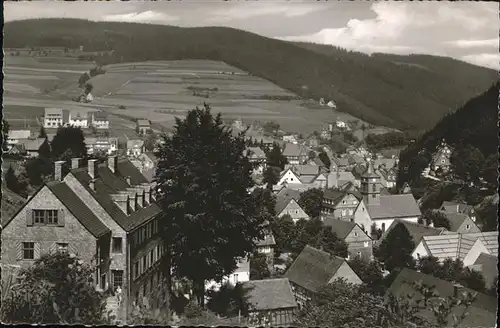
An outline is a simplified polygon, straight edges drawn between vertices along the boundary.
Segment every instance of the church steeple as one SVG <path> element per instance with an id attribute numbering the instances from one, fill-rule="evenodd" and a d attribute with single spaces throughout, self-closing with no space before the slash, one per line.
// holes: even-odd
<path id="1" fill-rule="evenodd" d="M 367 158 L 367 167 L 365 171 L 361 177 L 361 186 L 360 191 L 366 204 L 369 205 L 376 205 L 380 204 L 380 176 L 376 174 L 372 163 L 370 158 Z"/>

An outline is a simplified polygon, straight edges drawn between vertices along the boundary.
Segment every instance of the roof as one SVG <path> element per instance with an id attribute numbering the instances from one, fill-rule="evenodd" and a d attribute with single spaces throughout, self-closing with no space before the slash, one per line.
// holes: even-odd
<path id="1" fill-rule="evenodd" d="M 71 171 L 75 177 L 97 201 L 110 216 L 126 231 L 130 231 L 143 223 L 148 221 L 152 218 L 161 213 L 161 208 L 155 203 L 140 209 L 127 216 L 112 199 L 110 195 L 116 193 L 117 191 L 124 190 L 130 186 L 123 180 L 123 176 L 131 176 L 131 184 L 137 184 L 134 182 L 140 180 L 138 176 L 139 172 L 131 162 L 130 165 L 123 165 L 123 161 L 118 161 L 117 167 L 120 174 L 113 174 L 109 169 L 105 163 L 98 166 L 98 179 L 94 182 L 95 190 L 90 189 L 89 184 L 91 179 L 87 172 L 87 168 L 80 168 Z M 142 179 L 147 180 L 143 176 Z"/>
<path id="2" fill-rule="evenodd" d="M 266 157 L 266 155 L 263 150 L 259 147 L 248 147 L 245 151 L 245 155 L 246 155 L 251 158 L 265 159 Z"/>
<path id="3" fill-rule="evenodd" d="M 94 120 L 101 121 L 107 121 L 108 119 L 108 113 L 103 111 L 95 111 L 94 113 L 93 111 L 93 116 Z"/>
<path id="4" fill-rule="evenodd" d="M 305 175 L 313 176 L 317 176 L 320 172 L 320 166 L 316 165 L 310 165 L 305 164 L 307 165 L 294 165 L 291 167 L 293 171 L 301 177 Z"/>
<path id="5" fill-rule="evenodd" d="M 334 202 L 335 203 L 339 201 L 347 195 L 347 191 L 341 191 L 334 189 L 328 189 L 324 191 L 323 195 L 323 199 L 327 198 L 325 199 L 333 200 Z"/>
<path id="6" fill-rule="evenodd" d="M 385 167 L 383 168 L 389 169 L 395 167 L 396 163 L 396 160 L 392 158 L 376 158 L 378 159 L 374 159 L 373 162 L 374 167 L 378 168 L 380 166 Z"/>
<path id="7" fill-rule="evenodd" d="M 302 146 L 296 144 L 290 143 L 286 143 L 282 155 L 286 157 L 293 156 L 299 156 L 303 154 L 305 150 L 304 149 Z"/>
<path id="8" fill-rule="evenodd" d="M 356 223 L 348 221 L 345 221 L 333 218 L 326 218 L 323 222 L 324 226 L 331 227 L 332 231 L 341 239 L 345 239 L 354 228 L 356 225 Z"/>
<path id="9" fill-rule="evenodd" d="M 11 139 L 28 139 L 31 135 L 31 131 L 29 130 L 9 130 L 8 134 L 8 138 Z"/>
<path id="10" fill-rule="evenodd" d="M 298 307 L 290 284 L 288 278 L 282 278 L 280 279 L 276 279 L 256 280 L 245 282 L 242 285 L 248 296 L 247 300 L 251 309 L 259 311 L 264 310 L 269 310 L 291 308 Z"/>
<path id="11" fill-rule="evenodd" d="M 449 201 L 444 201 L 441 207 L 444 211 L 451 213 L 469 213 L 472 208 L 473 210 L 473 206 L 462 203 L 453 202 Z"/>
<path id="12" fill-rule="evenodd" d="M 380 204 L 366 204 L 366 207 L 372 220 L 375 219 L 398 218 L 401 217 L 416 217 L 421 215 L 421 212 L 412 194 L 399 194 L 395 195 L 379 195 Z"/>
<path id="13" fill-rule="evenodd" d="M 350 172 L 338 171 L 340 172 L 333 171 L 328 174 L 327 180 L 328 178 L 328 186 L 332 186 L 335 185 L 336 180 L 339 186 L 344 184 L 348 182 L 352 182 L 356 180 L 355 176 Z"/>
<path id="14" fill-rule="evenodd" d="M 386 238 L 389 233 L 396 225 L 401 224 L 405 226 L 409 233 L 416 246 L 420 241 L 423 236 L 436 236 L 442 234 L 445 228 L 437 228 L 424 225 L 403 220 L 394 220 L 390 226 L 388 227 L 379 240 L 380 242 Z"/>
<path id="15" fill-rule="evenodd" d="M 411 293 L 418 299 L 423 297 L 412 286 L 412 282 L 421 281 L 425 284 L 436 286 L 437 291 L 441 297 L 453 296 L 454 292 L 454 283 L 440 279 L 431 275 L 421 273 L 404 267 L 395 279 L 387 291 L 386 296 L 388 296 L 391 292 L 394 296 L 403 297 Z M 496 321 L 496 315 L 498 304 L 498 300 L 494 297 L 489 296 L 481 293 L 477 293 L 477 297 L 468 310 L 469 314 L 460 325 L 460 327 L 493 327 Z M 429 310 L 423 310 L 418 314 L 435 321 L 434 316 Z M 453 313 L 459 316 L 463 311 L 463 306 L 455 306 Z M 470 292 L 475 292 L 469 289 L 463 288 Z"/>
<path id="16" fill-rule="evenodd" d="M 138 119 L 137 122 L 138 125 L 141 126 L 148 126 L 150 125 L 150 121 L 145 119 Z"/>
<path id="17" fill-rule="evenodd" d="M 320 288 L 326 285 L 345 261 L 344 259 L 312 247 L 307 244 L 286 272 L 285 275 L 290 281 L 310 291 L 315 292 Z"/>
<path id="18" fill-rule="evenodd" d="M 360 164 L 365 162 L 364 158 L 363 157 L 356 154 L 352 154 L 347 157 L 348 163 L 353 164 Z"/>
<path id="19" fill-rule="evenodd" d="M 459 213 L 456 212 L 436 211 L 443 214 L 448 220 L 450 224 L 450 229 L 447 230 L 451 231 L 456 232 L 469 217 L 467 214 Z"/>
<path id="20" fill-rule="evenodd" d="M 138 139 L 128 139 L 127 142 L 127 149 L 138 147 L 143 147 L 144 145 L 144 140 Z"/>
<path id="21" fill-rule="evenodd" d="M 1 222 L 2 226 L 5 226 L 22 207 L 26 203 L 26 199 L 15 193 L 6 187 L 7 186 L 2 185 L 1 191 L 2 193 L 0 198 L 1 200 Z"/>
<path id="22" fill-rule="evenodd" d="M 278 197 L 283 197 L 292 198 L 296 200 L 297 202 L 300 198 L 301 192 L 298 190 L 288 188 L 284 187 L 286 188 L 282 188 L 276 195 Z"/>
<path id="23" fill-rule="evenodd" d="M 323 167 L 327 165 L 318 157 L 317 157 L 313 159 L 313 163 L 318 166 L 322 167 L 323 165 Z"/>
<path id="24" fill-rule="evenodd" d="M 80 110 L 71 110 L 70 112 L 70 116 L 73 118 L 84 118 L 84 119 L 88 118 L 89 114 L 89 112 L 85 112 Z"/>
<path id="25" fill-rule="evenodd" d="M 264 238 L 261 239 L 256 241 L 256 246 L 258 247 L 275 246 L 276 244 L 276 242 L 274 236 L 272 232 L 271 232 L 264 234 Z"/>
<path id="26" fill-rule="evenodd" d="M 53 114 L 51 115 L 57 114 L 62 115 L 63 111 L 62 109 L 58 108 L 45 108 L 45 115 L 49 114 Z"/>
<path id="27" fill-rule="evenodd" d="M 493 232 L 463 233 L 444 233 L 440 235 L 430 236 L 423 236 L 422 239 L 431 255 L 440 259 L 451 258 L 458 258 L 463 259 L 476 241 L 478 238 L 482 242 L 491 254 L 497 256 L 498 252 L 498 231 Z"/>
<path id="28" fill-rule="evenodd" d="M 51 182 L 47 183 L 47 186 L 52 192 L 65 206 L 75 217 L 94 237 L 98 238 L 110 232 L 110 231 L 94 214 L 72 190 L 63 182 L 56 181 L 58 182 Z"/>
<path id="29" fill-rule="evenodd" d="M 369 161 L 367 166 L 361 177 L 364 178 L 380 178 L 378 174 L 376 174 L 374 169 L 373 166 L 373 162 L 371 161 Z"/>
<path id="30" fill-rule="evenodd" d="M 349 161 L 348 158 L 345 157 L 341 158 L 334 158 L 336 157 L 332 158 L 337 164 L 339 166 L 347 166 L 349 165 Z"/>
<path id="31" fill-rule="evenodd" d="M 498 257 L 490 254 L 481 253 L 474 263 L 474 266 L 477 267 L 479 266 L 479 270 L 482 274 L 485 279 L 486 287 L 492 286 L 496 277 L 498 277 Z"/>
<path id="32" fill-rule="evenodd" d="M 23 142 L 24 148 L 27 151 L 38 151 L 46 139 L 44 138 L 36 138 L 38 139 L 34 139 L 26 140 Z"/>

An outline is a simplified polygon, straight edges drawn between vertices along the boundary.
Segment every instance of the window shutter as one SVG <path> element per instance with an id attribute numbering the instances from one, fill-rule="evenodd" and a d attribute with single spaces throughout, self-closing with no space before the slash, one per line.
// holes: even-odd
<path id="1" fill-rule="evenodd" d="M 58 226 L 59 226 L 63 227 L 65 224 L 65 213 L 63 209 L 59 209 L 58 212 Z"/>
<path id="2" fill-rule="evenodd" d="M 17 257 L 16 255 L 17 261 L 23 260 L 23 253 L 22 244 L 23 244 L 22 242 L 18 242 L 16 246 L 16 251 Z"/>
<path id="3" fill-rule="evenodd" d="M 78 250 L 73 244 L 69 243 L 68 243 L 68 253 L 71 254 L 73 253 L 74 254 L 77 256 L 78 256 Z"/>
<path id="4" fill-rule="evenodd" d="M 40 258 L 41 254 L 40 243 L 36 243 L 35 241 L 34 246 L 34 258 L 35 260 Z"/>
<path id="5" fill-rule="evenodd" d="M 49 254 L 55 254 L 57 251 L 57 244 L 58 243 L 54 242 L 49 249 Z"/>
<path id="6" fill-rule="evenodd" d="M 33 226 L 33 219 L 34 213 L 32 209 L 27 209 L 26 212 L 26 225 L 29 226 Z"/>

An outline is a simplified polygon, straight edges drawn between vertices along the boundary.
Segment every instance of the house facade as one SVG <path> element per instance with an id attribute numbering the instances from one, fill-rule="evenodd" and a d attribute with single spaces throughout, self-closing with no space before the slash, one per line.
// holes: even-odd
<path id="1" fill-rule="evenodd" d="M 128 139 L 127 142 L 127 148 L 126 152 L 128 157 L 137 157 L 144 153 L 144 140 L 138 139 Z"/>
<path id="2" fill-rule="evenodd" d="M 308 152 L 306 148 L 304 146 L 296 144 L 290 143 L 285 143 L 285 146 L 282 155 L 287 159 L 289 164 L 294 165 L 298 165 L 306 163 L 308 158 Z"/>
<path id="3" fill-rule="evenodd" d="M 103 111 L 96 111 L 91 113 L 91 126 L 99 130 L 109 130 L 109 119 L 107 113 Z"/>
<path id="4" fill-rule="evenodd" d="M 328 180 L 327 177 L 327 173 L 323 171 L 321 167 L 316 165 L 290 165 L 282 172 L 278 181 L 277 186 L 287 186 L 288 188 L 300 190 L 305 190 L 313 188 L 318 188 L 322 189 L 326 188 Z"/>
<path id="5" fill-rule="evenodd" d="M 324 192 L 323 198 L 321 215 L 323 219 L 330 217 L 336 219 L 345 221 L 354 222 L 354 214 L 360 202 L 359 196 L 352 192 L 344 190 L 339 190 L 329 189 Z"/>
<path id="6" fill-rule="evenodd" d="M 240 258 L 237 263 L 237 268 L 230 274 L 224 277 L 223 277 L 221 281 L 217 281 L 211 280 L 205 282 L 205 290 L 210 290 L 217 291 L 225 284 L 229 284 L 234 286 L 238 283 L 242 283 L 250 281 L 250 266 L 249 262 L 247 258 Z"/>
<path id="7" fill-rule="evenodd" d="M 86 112 L 74 110 L 69 112 L 69 117 L 68 124 L 71 126 L 78 127 L 84 129 L 88 128 L 90 124 L 91 118 L 91 114 L 90 112 Z"/>
<path id="8" fill-rule="evenodd" d="M 84 140 L 87 149 L 87 153 L 90 155 L 100 153 L 110 155 L 115 154 L 118 150 L 118 138 L 112 137 L 86 137 Z"/>
<path id="9" fill-rule="evenodd" d="M 437 149 L 432 158 L 431 166 L 432 170 L 436 171 L 436 170 L 440 169 L 444 171 L 442 172 L 446 172 L 449 170 L 451 162 L 450 161 L 452 151 L 451 147 L 447 145 L 446 141 L 443 139 Z"/>
<path id="10" fill-rule="evenodd" d="M 30 139 L 31 135 L 31 131 L 29 130 L 9 130 L 7 139 L 6 141 L 7 145 L 7 149 L 9 150 L 15 145 L 22 141 Z"/>
<path id="11" fill-rule="evenodd" d="M 329 218 L 323 221 L 324 225 L 331 228 L 333 232 L 337 235 L 337 237 L 345 241 L 348 247 L 348 259 L 359 258 L 365 261 L 370 261 L 373 257 L 373 241 L 364 229 L 355 223 L 354 222 L 338 220 L 338 219 Z"/>
<path id="12" fill-rule="evenodd" d="M 276 211 L 277 217 L 282 217 L 288 214 L 292 219 L 294 223 L 301 219 L 308 220 L 311 218 L 298 203 L 299 202 L 292 198 L 288 198 L 282 199 L 278 195 L 276 203 Z"/>
<path id="13" fill-rule="evenodd" d="M 58 108 L 45 108 L 44 121 L 44 127 L 47 128 L 57 128 L 61 126 L 65 126 L 69 121 L 69 111 Z"/>
<path id="14" fill-rule="evenodd" d="M 244 153 L 248 158 L 250 162 L 255 164 L 254 173 L 261 174 L 262 174 L 266 167 L 266 155 L 264 151 L 259 147 L 248 147 L 245 151 Z"/>
<path id="15" fill-rule="evenodd" d="M 137 130 L 140 135 L 145 135 L 151 128 L 151 124 L 149 120 L 142 119 L 138 119 L 137 122 Z"/>

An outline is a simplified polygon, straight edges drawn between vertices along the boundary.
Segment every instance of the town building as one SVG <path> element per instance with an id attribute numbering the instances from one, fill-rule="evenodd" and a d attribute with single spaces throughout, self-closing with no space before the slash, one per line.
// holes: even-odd
<path id="1" fill-rule="evenodd" d="M 469 266 L 474 264 L 481 253 L 490 254 L 494 256 L 498 256 L 498 231 L 493 232 L 461 233 L 446 232 L 440 235 L 434 236 L 423 236 L 412 253 L 413 258 L 418 259 L 422 257 L 433 256 L 442 261 L 450 257 L 453 260 L 458 259 L 462 260 L 465 266 Z"/>
<path id="2" fill-rule="evenodd" d="M 437 171 L 439 169 L 445 172 L 449 171 L 450 166 L 451 164 L 450 160 L 453 149 L 446 143 L 445 139 L 443 139 L 440 144 L 437 148 L 436 152 L 433 155 L 431 163 L 431 168 L 433 171 Z"/>
<path id="3" fill-rule="evenodd" d="M 365 261 L 370 261 L 373 257 L 373 242 L 366 232 L 360 226 L 353 222 L 340 220 L 332 218 L 328 218 L 323 221 L 324 225 L 331 228 L 338 238 L 346 242 L 348 249 L 348 259 L 359 258 Z"/>
<path id="4" fill-rule="evenodd" d="M 383 233 L 396 219 L 409 221 L 417 223 L 421 215 L 421 212 L 412 194 L 381 195 L 380 185 L 380 177 L 374 171 L 372 162 L 368 161 L 367 168 L 361 178 L 361 184 L 360 191 L 362 199 L 354 214 L 354 221 L 363 227 L 372 227 L 372 224 L 375 224 L 376 229 L 381 229 Z M 373 233 L 370 230 L 370 235 Z"/>
<path id="5" fill-rule="evenodd" d="M 237 261 L 237 268 L 230 274 L 222 278 L 221 281 L 210 280 L 205 282 L 205 290 L 208 291 L 210 290 L 217 291 L 224 285 L 227 284 L 234 286 L 239 283 L 242 283 L 250 281 L 250 263 L 247 258 L 242 258 Z"/>
<path id="6" fill-rule="evenodd" d="M 87 150 L 87 154 L 91 155 L 95 154 L 99 154 L 112 155 L 117 153 L 118 149 L 118 138 L 114 137 L 85 137 L 84 142 L 86 146 Z"/>
<path id="7" fill-rule="evenodd" d="M 436 211 L 439 213 L 446 217 L 446 218 L 450 224 L 450 228 L 448 230 L 452 232 L 463 233 L 471 233 L 482 232 L 476 224 L 467 214 L 463 213 L 457 213 L 441 211 Z"/>
<path id="8" fill-rule="evenodd" d="M 78 127 L 84 129 L 89 128 L 89 127 L 91 120 L 91 114 L 90 112 L 86 112 L 79 110 L 73 110 L 69 112 L 69 116 L 68 125 L 75 127 Z"/>
<path id="9" fill-rule="evenodd" d="M 266 262 L 271 273 L 274 265 L 274 258 L 276 243 L 275 238 L 271 229 L 269 226 L 269 222 L 266 222 L 264 229 L 264 234 L 263 238 L 255 242 L 256 249 L 258 254 L 262 254 L 266 256 Z"/>
<path id="10" fill-rule="evenodd" d="M 464 291 L 475 294 L 476 292 L 449 281 L 442 280 L 434 276 L 418 272 L 404 267 L 387 290 L 385 298 L 387 298 L 391 295 L 398 297 L 405 297 L 409 294 L 413 295 L 413 299 L 417 302 L 424 299 L 424 296 L 413 288 L 413 283 L 417 282 L 421 282 L 426 285 L 434 286 L 440 297 L 446 298 L 455 296 L 456 298 Z M 494 327 L 497 320 L 498 299 L 478 292 L 477 296 L 470 306 L 466 309 L 464 305 L 460 304 L 453 307 L 452 311 L 447 318 L 447 322 L 454 322 L 453 316 L 460 317 L 466 310 L 468 314 L 457 326 L 462 328 L 469 327 Z M 428 320 L 433 324 L 436 324 L 436 317 L 430 310 L 423 309 L 416 314 Z"/>
<path id="11" fill-rule="evenodd" d="M 44 127 L 47 128 L 56 128 L 67 125 L 69 121 L 69 111 L 58 108 L 45 108 L 44 121 Z"/>
<path id="12" fill-rule="evenodd" d="M 349 183 L 356 184 L 356 180 L 354 176 L 351 172 L 345 171 L 341 171 L 340 167 L 336 166 L 337 165 L 332 165 L 328 174 L 327 179 L 327 187 L 330 188 L 339 188 L 347 183 Z"/>
<path id="13" fill-rule="evenodd" d="M 250 162 L 255 164 L 256 166 L 254 169 L 254 173 L 261 174 L 262 174 L 265 169 L 266 165 L 266 155 L 264 151 L 259 147 L 249 147 L 244 151 L 244 155 L 247 156 Z"/>
<path id="14" fill-rule="evenodd" d="M 282 217 L 288 214 L 292 219 L 294 223 L 301 219 L 308 220 L 311 218 L 298 203 L 298 198 L 297 200 L 292 197 L 288 196 L 283 196 L 283 193 L 280 197 L 279 193 L 276 198 L 276 205 L 275 210 L 277 217 Z"/>
<path id="15" fill-rule="evenodd" d="M 308 152 L 306 148 L 304 146 L 291 143 L 285 143 L 285 146 L 282 155 L 287 159 L 289 164 L 293 165 L 297 165 L 304 164 L 308 159 Z"/>
<path id="16" fill-rule="evenodd" d="M 156 203 L 156 193 L 154 188 L 129 161 L 110 156 L 107 163 L 97 164 L 97 160 L 88 160 L 88 167 L 81 167 L 80 160 L 76 158 L 72 160 L 70 172 L 64 177 L 62 173 L 62 161 L 55 162 L 54 180 L 41 187 L 15 215 L 3 222 L 2 239 L 5 243 L 2 249 L 2 263 L 15 264 L 26 267 L 43 254 L 55 252 L 68 252 L 76 254 L 84 262 L 97 264 L 94 280 L 98 289 L 104 290 L 113 289 L 119 286 L 123 289 L 125 302 L 140 302 L 154 306 L 154 300 L 150 297 L 160 280 L 159 261 L 163 252 L 163 246 L 159 233 L 158 218 L 162 211 Z"/>
<path id="17" fill-rule="evenodd" d="M 347 283 L 360 284 L 363 282 L 350 267 L 344 258 L 335 256 L 323 251 L 307 245 L 305 247 L 286 272 L 284 277 L 289 279 L 293 291 L 299 308 L 303 308 L 308 301 L 314 301 L 317 293 L 323 287 L 333 282 L 338 279 L 343 278 Z"/>
<path id="18" fill-rule="evenodd" d="M 448 201 L 444 201 L 439 209 L 448 213 L 462 213 L 468 215 L 475 223 L 476 219 L 476 215 L 475 211 L 474 206 L 463 203 L 454 202 Z"/>
<path id="19" fill-rule="evenodd" d="M 12 147 L 12 146 L 17 144 L 21 141 L 27 140 L 30 139 L 31 135 L 31 131 L 29 130 L 9 130 L 7 140 L 6 139 L 7 148 L 9 151 Z"/>
<path id="20" fill-rule="evenodd" d="M 287 186 L 288 188 L 300 190 L 305 190 L 313 188 L 320 188 L 322 189 L 327 187 L 327 173 L 320 166 L 314 165 L 295 165 L 287 166 L 283 172 L 282 172 L 277 184 L 278 186 L 283 185 Z"/>
<path id="21" fill-rule="evenodd" d="M 294 135 L 284 135 L 282 138 L 283 141 L 294 144 L 298 144 L 297 137 Z"/>
<path id="22" fill-rule="evenodd" d="M 145 135 L 151 128 L 151 124 L 149 120 L 143 119 L 138 119 L 136 124 L 137 126 L 136 128 L 139 134 L 141 135 Z"/>
<path id="23" fill-rule="evenodd" d="M 289 280 L 286 278 L 277 279 L 255 280 L 246 282 L 242 284 L 243 290 L 247 290 L 247 297 L 249 317 L 251 323 L 259 325 L 263 325 L 266 323 L 271 326 L 293 325 L 298 310 L 298 306 L 293 293 Z"/>
<path id="24" fill-rule="evenodd" d="M 476 260 L 473 265 L 469 266 L 469 268 L 477 271 L 481 273 L 485 280 L 485 289 L 489 289 L 494 286 L 496 280 L 498 280 L 498 257 L 494 255 L 485 253 L 481 253 Z"/>
<path id="25" fill-rule="evenodd" d="M 361 199 L 361 195 L 357 192 L 353 192 L 345 190 L 328 189 L 324 192 L 323 197 L 321 215 L 324 221 L 327 218 L 333 218 L 339 220 L 345 221 L 354 222 L 354 214 L 359 205 Z M 363 226 L 363 229 L 367 229 L 369 226 Z"/>
<path id="26" fill-rule="evenodd" d="M 401 224 L 406 228 L 414 244 L 417 245 L 420 241 L 422 237 L 427 236 L 436 236 L 441 235 L 447 230 L 442 227 L 437 228 L 432 226 L 429 226 L 404 220 L 394 220 L 392 224 L 385 231 L 377 242 L 379 245 L 383 241 L 396 226 Z"/>
<path id="27" fill-rule="evenodd" d="M 320 134 L 320 138 L 324 140 L 330 140 L 332 135 L 332 133 L 328 128 L 324 127 L 321 132 Z"/>
<path id="28" fill-rule="evenodd" d="M 145 151 L 144 146 L 144 140 L 140 139 L 127 139 L 126 149 L 126 153 L 128 157 L 137 157 L 141 155 Z"/>
<path id="29" fill-rule="evenodd" d="M 382 187 L 386 189 L 391 189 L 395 188 L 396 184 L 396 179 L 397 175 L 396 170 L 392 168 L 388 169 L 384 167 L 379 167 L 376 171 L 380 178 L 380 182 Z"/>
<path id="30" fill-rule="evenodd" d="M 30 158 L 38 157 L 39 153 L 39 151 L 42 146 L 46 141 L 46 139 L 44 138 L 37 138 L 35 139 L 28 139 L 20 140 L 20 142 L 14 145 L 11 150 L 18 149 L 20 149 L 20 154 Z"/>
<path id="31" fill-rule="evenodd" d="M 110 125 L 108 115 L 106 112 L 102 111 L 96 111 L 91 113 L 91 125 L 98 130 L 109 130 Z"/>

